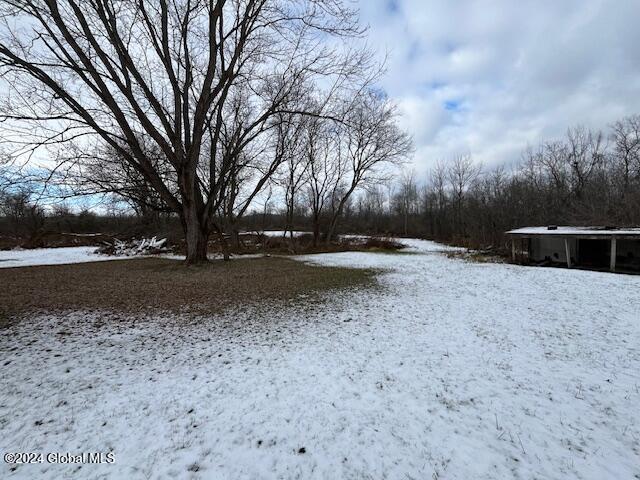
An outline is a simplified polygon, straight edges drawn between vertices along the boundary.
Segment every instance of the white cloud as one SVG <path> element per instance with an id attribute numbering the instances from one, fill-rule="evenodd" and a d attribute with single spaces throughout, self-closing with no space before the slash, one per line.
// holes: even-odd
<path id="1" fill-rule="evenodd" d="M 640 16 L 640 2 L 627 0 L 613 2 L 602 0 L 460 0 L 454 2 L 447 0 L 361 0 L 362 19 L 370 25 L 370 42 L 381 51 L 389 51 L 391 56 L 383 86 L 397 100 L 403 115 L 402 123 L 415 137 L 417 148 L 415 162 L 418 171 L 423 171 L 439 158 L 448 158 L 461 152 L 470 152 L 477 160 L 489 165 L 516 160 L 524 148 L 545 138 L 561 136 L 569 126 L 579 124 L 604 129 L 610 122 L 624 115 L 640 112 L 640 29 L 636 29 L 636 21 Z"/>

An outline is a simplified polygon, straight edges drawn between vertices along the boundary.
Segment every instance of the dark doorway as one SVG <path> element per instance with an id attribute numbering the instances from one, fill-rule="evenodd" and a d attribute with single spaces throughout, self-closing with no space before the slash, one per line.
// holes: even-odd
<path id="1" fill-rule="evenodd" d="M 580 239 L 578 243 L 579 264 L 592 267 L 608 267 L 610 259 L 610 240 L 590 239 Z"/>

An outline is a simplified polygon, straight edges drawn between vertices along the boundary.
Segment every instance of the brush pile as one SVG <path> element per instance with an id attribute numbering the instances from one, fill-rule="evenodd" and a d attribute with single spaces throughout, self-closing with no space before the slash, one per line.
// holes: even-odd
<path id="1" fill-rule="evenodd" d="M 167 253 L 170 251 L 166 244 L 166 239 L 157 239 L 155 236 L 151 238 L 134 239 L 126 241 L 116 239 L 112 242 L 106 242 L 95 252 L 99 254 L 117 256 L 136 256 L 153 255 L 163 253 Z"/>

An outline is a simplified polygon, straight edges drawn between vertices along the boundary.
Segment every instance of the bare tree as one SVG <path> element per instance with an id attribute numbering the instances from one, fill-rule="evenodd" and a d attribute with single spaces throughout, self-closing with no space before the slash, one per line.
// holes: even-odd
<path id="1" fill-rule="evenodd" d="M 446 167 L 443 161 L 439 160 L 431 170 L 428 176 L 426 184 L 423 193 L 423 208 L 430 222 L 430 231 L 437 236 L 442 235 L 444 227 L 444 217 L 447 199 L 447 190 L 446 186 L 447 182 L 447 176 Z"/>
<path id="2" fill-rule="evenodd" d="M 153 187 L 145 176 L 135 169 L 119 151 L 110 147 L 97 147 L 86 152 L 74 144 L 66 145 L 63 156 L 57 157 L 64 162 L 75 163 L 74 169 L 58 169 L 48 180 L 49 184 L 55 186 L 55 196 L 64 199 L 71 197 L 103 195 L 107 201 L 111 201 L 114 196 L 124 200 L 137 215 L 144 218 L 150 218 L 162 213 L 168 213 L 173 211 L 164 201 L 162 196 Z M 178 187 L 173 172 L 164 155 L 151 145 L 143 144 L 149 162 L 164 181 L 170 191 L 178 196 Z"/>
<path id="3" fill-rule="evenodd" d="M 344 185 L 344 188 L 334 188 L 333 207 L 327 234 L 327 243 L 332 240 L 339 220 L 347 203 L 358 188 L 382 181 L 382 167 L 398 165 L 403 162 L 413 150 L 412 138 L 401 130 L 396 123 L 397 113 L 395 105 L 387 99 L 385 95 L 378 91 L 367 89 L 349 107 L 344 126 L 340 133 L 342 147 L 339 152 L 339 156 L 344 155 L 347 168 L 339 177 L 335 185 Z"/>
<path id="4" fill-rule="evenodd" d="M 316 118 L 306 124 L 305 132 L 304 153 L 307 163 L 307 191 L 306 196 L 311 218 L 313 237 L 313 247 L 317 246 L 320 238 L 320 222 L 328 204 L 334 196 L 333 192 L 337 187 L 342 173 L 345 169 L 344 159 L 339 153 L 340 143 L 337 125 Z"/>
<path id="5" fill-rule="evenodd" d="M 45 215 L 43 208 L 32 200 L 33 193 L 28 186 L 23 186 L 16 191 L 7 194 L 0 198 L 0 216 L 7 218 L 16 238 L 26 236 L 29 240 L 33 240 L 36 235 L 41 232 L 44 225 Z"/>
<path id="6" fill-rule="evenodd" d="M 9 193 L 14 188 L 20 184 L 20 179 L 13 167 L 11 157 L 0 149 L 0 198 Z"/>
<path id="7" fill-rule="evenodd" d="M 625 194 L 629 191 L 630 185 L 633 179 L 640 179 L 640 115 L 634 115 L 615 122 L 612 126 L 611 138 L 614 145 L 613 157 L 621 170 L 622 176 L 622 187 Z"/>
<path id="8" fill-rule="evenodd" d="M 5 0 L 0 7 L 0 72 L 16 95 L 7 95 L 0 109 L 0 119 L 7 122 L 3 140 L 16 145 L 14 155 L 30 156 L 36 147 L 63 145 L 73 141 L 82 149 L 99 142 L 116 152 L 154 190 L 165 206 L 179 216 L 186 236 L 188 264 L 206 260 L 207 241 L 230 177 L 237 174 L 242 151 L 252 142 L 262 142 L 276 124 L 277 115 L 301 108 L 295 101 L 305 88 L 319 88 L 312 79 L 321 77 L 330 90 L 363 73 L 369 62 L 369 53 L 338 46 L 327 40 L 361 35 L 355 12 L 340 0 L 120 0 L 60 0 Z M 231 149 L 220 144 L 225 117 L 236 97 L 243 97 L 244 121 L 235 131 Z M 149 151 L 161 152 L 170 174 L 164 176 L 150 157 Z M 57 164 L 56 169 L 77 167 L 80 158 Z"/>
<path id="9" fill-rule="evenodd" d="M 481 165 L 475 164 L 470 154 L 464 155 L 460 155 L 454 158 L 448 169 L 448 178 L 453 196 L 454 214 L 454 220 L 457 230 L 465 235 L 465 227 L 462 212 L 463 200 L 468 189 L 480 174 L 481 170 Z"/>
<path id="10" fill-rule="evenodd" d="M 396 197 L 397 208 L 403 220 L 403 232 L 406 237 L 409 231 L 409 223 L 410 217 L 416 214 L 418 209 L 418 188 L 415 177 L 415 171 L 411 169 L 403 171 L 400 180 L 399 191 Z"/>
<path id="11" fill-rule="evenodd" d="M 359 197 L 358 202 L 358 213 L 360 217 L 360 221 L 363 222 L 363 228 L 366 233 L 379 233 L 384 224 L 387 216 L 385 210 L 385 193 L 382 184 L 375 184 L 367 186 Z"/>
<path id="12" fill-rule="evenodd" d="M 277 136 L 278 142 L 278 149 L 282 157 L 284 169 L 279 179 L 279 183 L 284 189 L 285 214 L 284 237 L 289 231 L 292 243 L 293 246 L 293 225 L 298 196 L 306 181 L 307 177 L 306 173 L 309 166 L 308 158 L 305 154 L 304 138 L 305 120 L 294 122 L 283 122 L 278 130 Z M 316 119 L 309 119 L 312 121 L 320 121 Z"/>
<path id="13" fill-rule="evenodd" d="M 593 132 L 583 127 L 575 127 L 568 130 L 567 135 L 568 155 L 566 159 L 571 173 L 570 177 L 572 193 L 577 199 L 581 200 L 587 183 L 588 183 L 602 164 L 604 159 L 603 152 L 604 148 L 603 141 L 603 136 L 601 132 Z"/>
<path id="14" fill-rule="evenodd" d="M 9 188 L 15 183 L 10 177 L 10 173 L 8 168 L 0 165 L 0 198 L 8 192 Z"/>

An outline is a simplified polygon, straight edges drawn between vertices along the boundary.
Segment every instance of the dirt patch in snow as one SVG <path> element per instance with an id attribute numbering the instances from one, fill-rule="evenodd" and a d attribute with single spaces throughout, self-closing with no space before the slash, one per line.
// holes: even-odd
<path id="1" fill-rule="evenodd" d="M 55 265 L 0 269 L 0 318 L 13 319 L 27 312 L 41 312 L 101 310 L 134 313 L 147 313 L 166 311 L 203 315 L 221 312 L 228 308 L 242 304 L 266 302 L 272 307 L 274 302 L 288 302 L 304 296 L 306 302 L 316 293 L 334 289 L 341 289 L 375 284 L 375 272 L 371 270 L 311 265 L 280 257 L 241 259 L 230 262 L 215 261 L 203 266 L 186 266 L 181 262 L 160 257 L 66 265 Z"/>

